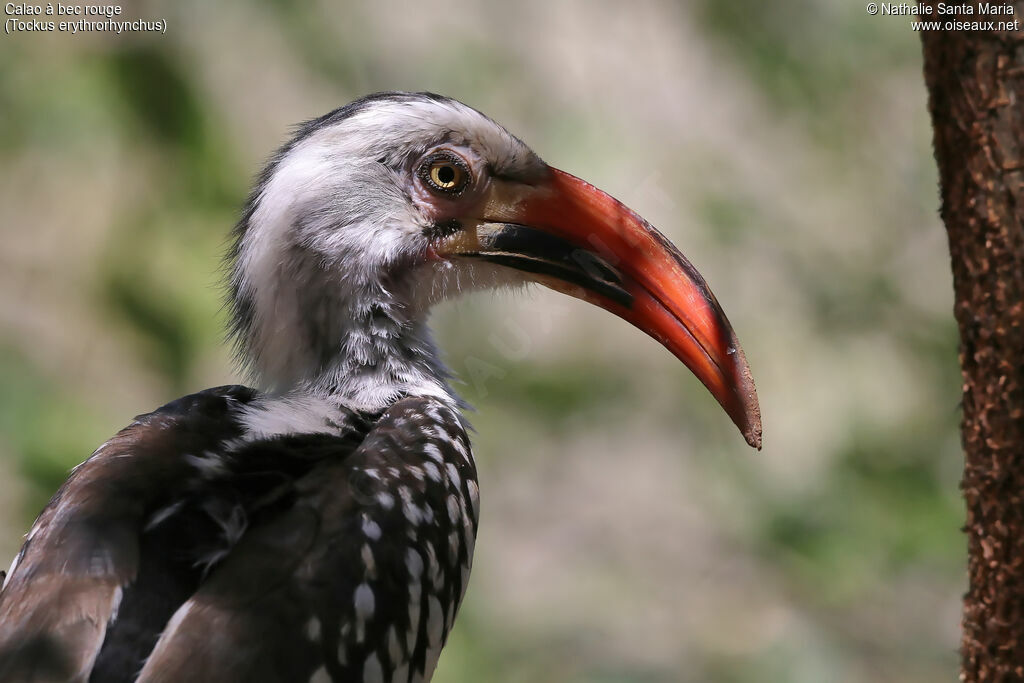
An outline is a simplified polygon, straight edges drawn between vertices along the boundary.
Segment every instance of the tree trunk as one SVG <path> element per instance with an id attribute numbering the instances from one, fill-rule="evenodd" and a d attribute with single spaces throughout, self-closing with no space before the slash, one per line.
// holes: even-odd
<path id="1" fill-rule="evenodd" d="M 972 31 L 939 30 L 923 32 L 924 66 L 934 130 L 934 147 L 941 180 L 942 216 L 948 234 L 954 279 L 955 311 L 961 339 L 959 356 L 963 379 L 963 444 L 966 456 L 962 486 L 967 512 L 969 589 L 964 597 L 961 681 L 1024 680 L 1024 29 L 1024 0 L 1013 4 L 1014 15 L 986 16 L 975 4 L 973 16 L 941 16 L 935 1 L 931 21 L 1018 21 L 1016 29 Z"/>

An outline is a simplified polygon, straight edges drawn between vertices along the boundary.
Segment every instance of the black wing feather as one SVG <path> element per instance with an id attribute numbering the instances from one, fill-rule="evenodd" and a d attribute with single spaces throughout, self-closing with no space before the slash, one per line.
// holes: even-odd
<path id="1" fill-rule="evenodd" d="M 142 671 L 139 682 L 187 680 L 250 681 L 302 681 L 320 672 L 335 681 L 375 680 L 365 667 L 378 667 L 384 680 L 429 679 L 465 588 L 476 531 L 475 472 L 464 427 L 454 411 L 433 399 L 400 400 L 376 423 L 361 445 L 346 457 L 327 459 L 296 483 L 296 503 L 286 514 L 254 527 L 174 618 Z M 315 528 L 315 539 L 294 537 L 296 528 L 308 532 Z M 367 612 L 366 591 L 372 595 L 372 608 Z"/>
<path id="2" fill-rule="evenodd" d="M 429 679 L 465 588 L 476 532 L 476 475 L 464 426 L 455 410 L 434 399 L 406 398 L 380 415 L 347 415 L 335 434 L 296 434 L 246 442 L 238 412 L 258 395 L 245 387 L 223 387 L 188 396 L 140 417 L 75 470 L 38 519 L 0 596 L 0 681 L 40 681 L 299 681 L 317 674 L 338 681 L 373 679 L 376 668 L 385 680 Z M 215 471 L 202 471 L 192 459 L 198 454 L 218 458 Z M 237 524 L 239 538 L 224 537 Z"/>

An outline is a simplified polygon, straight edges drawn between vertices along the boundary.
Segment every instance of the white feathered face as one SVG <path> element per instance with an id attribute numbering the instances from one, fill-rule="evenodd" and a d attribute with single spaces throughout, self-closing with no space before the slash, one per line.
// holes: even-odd
<path id="1" fill-rule="evenodd" d="M 549 166 L 504 128 L 468 106 L 437 95 L 393 93 L 370 96 L 306 124 L 269 164 L 252 195 L 236 235 L 232 280 L 236 332 L 259 366 L 296 365 L 288 358 L 304 348 L 304 366 L 323 366 L 355 332 L 375 343 L 393 334 L 373 321 L 392 320 L 400 327 L 424 321 L 433 302 L 471 289 L 534 281 L 604 307 L 655 337 L 696 372 L 753 443 L 759 439 L 757 404 L 749 371 L 731 327 L 701 276 L 673 245 L 631 210 L 589 184 Z"/>
<path id="2" fill-rule="evenodd" d="M 447 290 L 482 270 L 440 259 L 433 246 L 460 229 L 466 220 L 484 218 L 496 182 L 515 185 L 539 182 L 549 173 L 546 165 L 518 139 L 478 112 L 455 101 L 437 97 L 390 95 L 364 100 L 305 125 L 273 161 L 256 191 L 239 238 L 236 284 L 259 291 L 278 287 L 282 269 L 302 270 L 297 263 L 313 260 L 328 278 L 362 296 L 366 288 L 420 288 L 427 283 L 432 294 L 442 296 L 456 293 Z"/>

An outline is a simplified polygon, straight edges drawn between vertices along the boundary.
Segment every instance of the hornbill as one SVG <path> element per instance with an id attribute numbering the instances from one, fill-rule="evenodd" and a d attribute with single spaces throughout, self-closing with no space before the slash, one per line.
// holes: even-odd
<path id="1" fill-rule="evenodd" d="M 234 233 L 229 286 L 233 339 L 262 389 L 225 385 L 181 398 L 136 419 L 75 468 L 29 530 L 0 591 L 0 681 L 323 681 L 429 681 L 467 585 L 479 515 L 477 475 L 461 407 L 426 324 L 431 305 L 467 291 L 537 283 L 603 307 L 649 334 L 680 359 L 709 389 L 752 446 L 760 447 L 760 413 L 749 368 L 730 324 L 702 277 L 672 244 L 639 216 L 594 186 L 548 165 L 502 126 L 459 101 L 428 93 L 378 93 L 303 124 L 260 173 Z"/>

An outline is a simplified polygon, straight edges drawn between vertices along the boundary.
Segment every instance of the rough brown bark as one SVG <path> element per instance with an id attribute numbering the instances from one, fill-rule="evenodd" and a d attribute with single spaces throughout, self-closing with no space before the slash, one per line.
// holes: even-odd
<path id="1" fill-rule="evenodd" d="M 963 442 L 966 458 L 962 485 L 967 511 L 969 589 L 964 598 L 961 681 L 1024 681 L 1024 31 L 961 31 L 923 32 L 925 74 L 934 129 L 934 148 L 940 174 L 943 218 L 948 234 L 955 288 L 955 314 L 961 334 L 960 359 L 963 378 Z M 978 15 L 950 17 L 937 16 L 937 2 L 932 20 L 1024 20 L 1024 2 L 1018 1 L 1011 17 Z"/>

